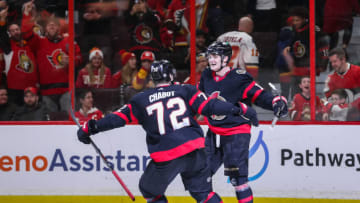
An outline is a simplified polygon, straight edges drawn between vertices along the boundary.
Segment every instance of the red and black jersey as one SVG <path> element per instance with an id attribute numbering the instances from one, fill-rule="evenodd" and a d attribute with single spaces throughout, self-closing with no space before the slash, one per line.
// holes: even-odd
<path id="1" fill-rule="evenodd" d="M 75 112 L 75 116 L 80 122 L 87 121 L 91 119 L 98 120 L 104 117 L 103 113 L 98 109 L 96 107 L 92 107 L 88 112 L 85 113 L 81 108 L 79 111 Z"/>
<path id="2" fill-rule="evenodd" d="M 68 87 L 69 75 L 68 65 L 62 65 L 62 56 L 69 56 L 69 43 L 74 43 L 69 41 L 69 37 L 60 37 L 55 40 L 49 40 L 48 38 L 39 36 L 32 31 L 32 27 L 34 24 L 31 20 L 31 16 L 23 15 L 22 30 L 24 34 L 25 39 L 28 41 L 30 46 L 35 53 L 36 57 L 36 62 L 38 66 L 39 74 L 40 90 L 42 95 L 62 94 L 68 91 Z M 81 55 L 79 46 L 75 42 L 75 66 L 78 66 L 81 62 Z"/>
<path id="3" fill-rule="evenodd" d="M 273 110 L 272 103 L 274 96 L 269 92 L 267 92 L 253 80 L 252 76 L 245 71 L 240 69 L 231 69 L 224 77 L 216 76 L 214 72 L 209 69 L 205 69 L 202 74 L 200 82 L 198 86 L 199 90 L 204 92 L 211 97 L 216 97 L 221 100 L 226 101 L 235 105 L 239 105 L 239 102 L 247 104 L 249 106 L 253 103 L 261 107 L 269 110 Z M 209 127 L 214 133 L 222 135 L 230 135 L 242 133 L 250 133 L 251 127 L 250 121 L 244 118 L 231 115 L 223 116 L 213 115 L 207 118 L 209 125 Z"/>
<path id="4" fill-rule="evenodd" d="M 109 130 L 114 128 L 123 126 L 127 123 L 138 121 L 142 126 L 146 132 L 146 139 L 148 150 L 152 159 L 156 162 L 162 162 L 172 160 L 189 153 L 197 149 L 204 148 L 204 140 L 203 133 L 201 128 L 194 118 L 196 114 L 210 115 L 215 114 L 237 114 L 241 110 L 233 105 L 216 99 L 208 98 L 202 92 L 197 90 L 193 85 L 170 85 L 146 90 L 133 96 L 128 104 L 97 122 L 98 129 L 101 131 Z"/>
<path id="5" fill-rule="evenodd" d="M 295 121 L 299 121 L 310 120 L 310 98 L 308 98 L 304 96 L 300 93 L 296 93 L 298 94 L 295 94 L 289 110 L 290 118 Z M 323 111 L 323 107 L 319 97 L 317 95 L 316 98 L 316 114 L 320 113 Z M 303 115 L 304 109 L 306 113 L 304 114 Z"/>
<path id="6" fill-rule="evenodd" d="M 330 97 L 332 92 L 333 91 L 337 89 L 350 89 L 359 88 L 360 86 L 360 67 L 352 64 L 348 64 L 348 69 L 345 73 L 341 75 L 336 72 L 334 72 L 331 74 L 329 74 L 325 82 L 325 86 L 324 90 L 326 97 Z"/>
<path id="7" fill-rule="evenodd" d="M 37 85 L 38 81 L 38 71 L 36 62 L 34 54 L 31 48 L 26 45 L 22 46 L 17 42 L 11 40 L 11 51 L 9 55 L 5 55 L 10 57 L 9 61 L 10 61 L 9 69 L 5 71 L 7 71 L 7 84 L 9 89 L 23 90 L 27 87 L 33 87 Z"/>

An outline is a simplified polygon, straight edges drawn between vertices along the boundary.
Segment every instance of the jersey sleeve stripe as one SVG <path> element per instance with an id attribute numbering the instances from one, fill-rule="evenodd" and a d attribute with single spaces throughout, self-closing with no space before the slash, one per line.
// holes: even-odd
<path id="1" fill-rule="evenodd" d="M 189 103 L 191 107 L 192 105 L 196 99 L 197 97 L 201 92 L 199 90 L 197 93 L 193 95 L 194 96 L 190 99 Z"/>
<path id="2" fill-rule="evenodd" d="M 251 101 L 253 104 L 255 102 L 258 97 L 262 92 L 264 90 L 260 89 L 256 91 Z"/>
<path id="3" fill-rule="evenodd" d="M 129 120 L 127 116 L 121 112 L 114 112 L 112 113 L 118 116 L 124 120 L 125 120 L 126 124 L 130 123 L 129 122 Z"/>
<path id="4" fill-rule="evenodd" d="M 132 105 L 130 104 L 128 104 L 128 106 L 130 110 L 130 114 L 132 122 L 138 122 L 138 119 L 134 116 L 132 108 Z"/>
<path id="5" fill-rule="evenodd" d="M 206 147 L 205 146 L 205 139 L 202 137 L 189 141 L 172 149 L 164 151 L 160 151 L 151 153 L 150 156 L 155 162 L 160 162 L 169 161 L 182 156 L 191 152 L 197 149 Z"/>
<path id="6" fill-rule="evenodd" d="M 217 98 L 215 97 L 217 96 L 213 95 L 209 97 L 208 98 L 208 99 L 201 103 L 198 109 L 198 114 L 201 114 L 203 109 L 207 104 L 210 100 Z"/>
<path id="7" fill-rule="evenodd" d="M 245 90 L 242 97 L 244 97 L 241 99 L 247 99 L 248 97 L 247 98 L 247 94 L 251 89 L 251 88 L 255 86 L 255 82 L 253 81 Z"/>

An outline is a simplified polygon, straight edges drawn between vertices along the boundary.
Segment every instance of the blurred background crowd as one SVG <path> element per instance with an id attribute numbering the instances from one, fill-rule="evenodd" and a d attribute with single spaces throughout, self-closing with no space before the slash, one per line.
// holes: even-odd
<path id="1" fill-rule="evenodd" d="M 305 121 L 310 120 L 310 64 L 311 56 L 315 56 L 316 72 L 315 98 L 316 120 L 331 121 L 360 121 L 360 0 L 315 0 L 315 27 L 311 28 L 309 22 L 309 0 L 175 0 L 81 0 L 69 1 L 74 3 L 74 36 L 69 36 L 68 1 L 53 0 L 0 0 L 0 121 L 34 121 L 69 120 L 68 110 L 71 106 L 71 96 L 68 83 L 73 83 L 75 87 L 75 104 L 76 116 L 79 120 L 98 119 L 122 106 L 135 94 L 153 86 L 149 73 L 151 63 L 156 60 L 166 59 L 172 62 L 177 70 L 176 81 L 180 83 L 190 83 L 190 68 L 195 69 L 196 75 L 193 81 L 198 82 L 202 72 L 207 66 L 206 50 L 208 45 L 215 41 L 227 41 L 233 46 L 233 55 L 230 63 L 232 67 L 247 70 L 263 88 L 268 89 L 268 82 L 274 83 L 289 102 L 289 116 L 286 120 Z M 196 35 L 196 67 L 191 67 L 190 46 L 190 38 L 191 34 Z M 196 15 L 196 33 L 190 31 L 190 3 L 195 3 Z M 69 69 L 69 43 L 73 43 L 74 38 L 74 70 Z M 260 120 L 272 120 L 272 112 L 258 109 Z M 315 53 L 310 55 L 310 32 L 315 29 Z M 69 71 L 74 71 L 74 78 L 69 78 Z M 234 40 L 236 36 L 241 36 L 241 40 Z"/>

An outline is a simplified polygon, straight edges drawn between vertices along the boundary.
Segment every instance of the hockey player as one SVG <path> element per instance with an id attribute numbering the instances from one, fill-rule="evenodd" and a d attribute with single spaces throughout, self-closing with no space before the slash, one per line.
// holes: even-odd
<path id="1" fill-rule="evenodd" d="M 197 113 L 209 116 L 213 114 L 223 115 L 232 114 L 246 116 L 254 125 L 258 125 L 256 113 L 252 108 L 245 105 L 239 108 L 229 103 L 212 98 L 207 98 L 205 94 L 190 85 L 172 85 L 171 83 L 175 76 L 175 68 L 169 61 L 165 60 L 154 61 L 151 67 L 151 76 L 157 88 L 150 89 L 136 95 L 131 99 L 129 103 L 117 111 L 98 121 L 90 120 L 84 124 L 83 128 L 78 130 L 78 139 L 84 143 L 89 144 L 89 136 L 99 132 L 123 126 L 127 123 L 137 121 L 145 130 L 148 150 L 152 159 L 141 178 L 139 185 L 140 190 L 147 202 L 165 203 L 167 200 L 164 193 L 168 186 L 179 173 L 182 177 L 183 183 L 186 189 L 197 202 L 208 203 L 222 202 L 220 197 L 216 193 L 212 192 L 211 177 L 209 168 L 206 163 L 205 146 L 203 133 L 199 125 L 194 119 L 194 115 Z"/>
<path id="2" fill-rule="evenodd" d="M 242 69 L 233 69 L 227 65 L 232 54 L 232 50 L 230 44 L 226 42 L 215 42 L 208 47 L 207 53 L 209 66 L 202 74 L 198 88 L 211 97 L 215 97 L 233 104 L 250 106 L 253 103 L 265 109 L 273 110 L 276 116 L 280 117 L 287 114 L 287 102 L 284 97 L 274 96 L 270 93 L 266 91 L 253 81 L 252 76 Z M 244 203 L 253 202 L 252 191 L 248 185 L 248 165 L 249 147 L 251 124 L 248 119 L 241 117 L 235 117 L 232 115 L 215 115 L 205 118 L 209 126 L 209 130 L 206 137 L 206 150 L 208 154 L 208 160 L 211 167 L 212 175 L 216 172 L 223 162 L 224 165 L 225 176 L 229 176 L 231 183 L 235 188 L 237 198 L 239 202 Z M 219 147 L 216 146 L 216 134 L 220 135 L 220 140 Z"/>
<path id="3" fill-rule="evenodd" d="M 253 21 L 248 17 L 243 17 L 239 19 L 238 27 L 238 31 L 232 31 L 225 33 L 218 37 L 217 41 L 223 42 L 227 42 L 231 45 L 233 54 L 229 62 L 229 66 L 233 68 L 238 68 L 248 71 L 256 80 L 258 76 L 259 58 L 259 52 L 250 34 L 252 33 L 253 29 Z"/>

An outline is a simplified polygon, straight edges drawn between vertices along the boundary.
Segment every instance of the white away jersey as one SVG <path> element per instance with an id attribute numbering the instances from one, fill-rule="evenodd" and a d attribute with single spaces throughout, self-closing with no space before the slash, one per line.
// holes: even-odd
<path id="1" fill-rule="evenodd" d="M 218 37 L 217 41 L 224 42 L 229 42 L 232 48 L 233 53 L 229 65 L 230 67 L 237 68 L 246 69 L 252 76 L 256 78 L 257 76 L 259 61 L 259 53 L 255 44 L 253 41 L 251 36 L 245 32 L 233 31 L 222 34 Z"/>

